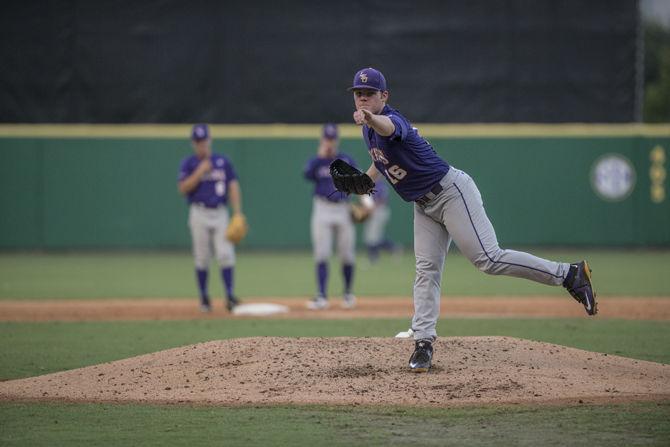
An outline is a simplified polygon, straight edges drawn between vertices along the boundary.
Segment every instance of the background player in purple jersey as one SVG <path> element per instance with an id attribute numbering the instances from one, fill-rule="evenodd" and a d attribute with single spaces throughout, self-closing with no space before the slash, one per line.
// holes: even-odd
<path id="1" fill-rule="evenodd" d="M 385 180 L 380 177 L 375 183 L 375 192 L 372 196 L 373 202 L 370 214 L 364 225 L 364 240 L 367 251 L 369 262 L 374 263 L 378 260 L 380 252 L 384 250 L 392 251 L 396 250 L 396 245 L 385 235 L 385 229 L 391 215 L 390 209 L 388 205 L 388 198 L 389 194 L 388 187 Z"/>
<path id="2" fill-rule="evenodd" d="M 405 201 L 414 202 L 414 245 L 416 261 L 416 274 L 414 286 L 414 314 L 411 328 L 414 332 L 415 348 L 408 365 L 414 372 L 427 372 L 431 367 L 437 320 L 440 312 L 440 292 L 443 266 L 452 239 L 464 255 L 480 270 L 490 274 L 515 276 L 554 286 L 564 286 L 575 299 L 582 304 L 589 315 L 597 314 L 597 305 L 590 278 L 591 272 L 585 261 L 570 264 L 550 261 L 522 252 L 500 249 L 494 229 L 485 212 L 479 190 L 470 176 L 445 162 L 404 116 L 387 105 L 389 94 L 383 73 L 371 68 L 363 68 L 355 74 L 351 89 L 356 110 L 353 114 L 354 123 L 362 126 L 362 133 L 373 162 L 366 173 L 374 180 L 382 175 Z"/>
<path id="3" fill-rule="evenodd" d="M 211 304 L 208 292 L 208 273 L 211 256 L 209 249 L 213 246 L 223 282 L 226 296 L 226 307 L 230 312 L 239 302 L 234 294 L 233 288 L 235 257 L 234 245 L 226 239 L 225 234 L 230 218 L 227 205 L 230 205 L 234 213 L 241 213 L 241 189 L 232 163 L 223 155 L 212 153 L 209 127 L 205 124 L 195 124 L 192 129 L 192 146 L 194 154 L 182 160 L 178 176 L 178 190 L 187 197 L 189 205 L 189 216 L 188 223 L 192 238 L 192 246 L 202 312 L 211 312 Z"/>
<path id="4" fill-rule="evenodd" d="M 316 265 L 316 274 L 318 289 L 317 295 L 306 304 L 308 308 L 314 310 L 327 309 L 329 305 L 327 290 L 328 274 L 328 261 L 331 255 L 334 236 L 337 240 L 337 252 L 342 264 L 342 273 L 344 281 L 344 290 L 342 306 L 350 309 L 355 307 L 356 301 L 352 291 L 355 257 L 355 229 L 351 216 L 348 196 L 336 190 L 331 178 L 329 168 L 331 162 L 338 158 L 354 164 L 353 159 L 347 155 L 338 152 L 339 141 L 337 125 L 329 123 L 324 125 L 321 138 L 316 157 L 311 158 L 307 163 L 304 169 L 304 177 L 314 183 L 313 202 L 311 220 L 311 234 L 314 257 Z"/>

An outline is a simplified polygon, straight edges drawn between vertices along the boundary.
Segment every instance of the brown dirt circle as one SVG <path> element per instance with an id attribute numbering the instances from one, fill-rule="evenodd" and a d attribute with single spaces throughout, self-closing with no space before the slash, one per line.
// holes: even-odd
<path id="1" fill-rule="evenodd" d="M 389 338 L 282 338 L 259 337 L 203 343 L 64 372 L 0 383 L 0 400 L 49 400 L 87 402 L 179 403 L 223 405 L 297 404 L 450 406 L 528 403 L 575 403 L 670 399 L 670 366 L 585 351 L 561 346 L 506 337 L 465 337 L 441 338 L 437 341 L 434 367 L 428 375 L 408 372 L 407 361 L 413 349 L 412 341 Z M 195 299 L 0 301 L 0 321 L 176 320 L 210 318 L 251 318 L 230 315 L 218 301 L 213 313 L 201 314 Z M 569 299 L 541 297 L 513 298 L 448 298 L 442 300 L 441 317 L 539 317 L 586 317 L 582 306 Z M 271 302 L 288 306 L 289 312 L 261 318 L 327 319 L 378 318 L 412 318 L 412 301 L 407 298 L 362 298 L 356 310 L 343 310 L 336 299 L 329 310 L 315 312 L 305 309 L 306 298 L 248 299 L 244 302 Z M 619 298 L 600 300 L 600 318 L 670 320 L 670 298 Z"/>
<path id="2" fill-rule="evenodd" d="M 242 316 L 233 316 L 224 309 L 222 300 L 215 301 L 213 313 L 203 314 L 199 311 L 197 299 L 150 299 L 42 300 L 38 301 L 12 300 L 0 300 L 0 321 L 92 321 L 115 320 L 174 320 L 212 318 L 251 318 Z M 526 297 L 522 298 L 502 297 L 489 298 L 475 297 L 444 297 L 441 304 L 441 318 L 525 318 L 586 317 L 583 307 L 569 297 Z M 261 302 L 283 304 L 289 308 L 288 312 L 262 318 L 317 319 L 391 318 L 411 318 L 413 311 L 412 298 L 386 297 L 371 297 L 359 298 L 357 308 L 353 310 L 340 309 L 340 300 L 334 299 L 329 309 L 321 311 L 310 311 L 305 308 L 306 298 L 246 298 L 245 303 Z M 650 320 L 670 320 L 670 297 L 648 298 L 618 298 L 599 298 L 599 318 L 645 319 Z"/>
<path id="3" fill-rule="evenodd" d="M 611 402 L 637 400 L 670 400 L 670 365 L 666 365 L 585 351 L 567 347 L 506 337 L 464 337 L 442 338 L 435 343 L 434 367 L 428 374 L 416 374 L 407 370 L 407 360 L 413 348 L 412 341 L 389 338 L 285 338 L 258 337 L 219 341 L 212 341 L 69 371 L 0 383 L 0 400 L 49 400 L 83 402 L 117 402 L 228 405 L 260 405 L 293 404 L 447 406 Z"/>

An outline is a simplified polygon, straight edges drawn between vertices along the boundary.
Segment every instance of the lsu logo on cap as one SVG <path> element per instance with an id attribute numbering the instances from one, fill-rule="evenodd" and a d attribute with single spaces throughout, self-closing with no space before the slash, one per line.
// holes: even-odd
<path id="1" fill-rule="evenodd" d="M 207 125 L 205 124 L 197 124 L 193 126 L 191 136 L 193 140 L 200 141 L 209 138 L 209 130 Z"/>
<path id="2" fill-rule="evenodd" d="M 381 72 L 371 67 L 369 67 L 358 70 L 353 77 L 353 86 L 347 89 L 350 91 L 357 89 L 368 89 L 380 91 L 387 91 L 386 82 Z"/>

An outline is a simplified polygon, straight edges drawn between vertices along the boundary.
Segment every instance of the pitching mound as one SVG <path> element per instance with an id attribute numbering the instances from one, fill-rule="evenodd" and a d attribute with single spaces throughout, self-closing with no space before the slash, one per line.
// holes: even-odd
<path id="1" fill-rule="evenodd" d="M 434 369 L 428 374 L 417 374 L 407 371 L 407 361 L 413 349 L 412 341 L 383 338 L 272 338 L 259 337 L 203 343 L 64 372 L 0 383 L 0 400 L 60 400 L 93 402 L 194 403 L 233 405 L 264 404 L 363 404 L 448 406 L 452 405 L 643 400 L 670 400 L 670 366 L 591 352 L 555 345 L 506 337 L 468 337 L 442 338 L 435 345 Z"/>

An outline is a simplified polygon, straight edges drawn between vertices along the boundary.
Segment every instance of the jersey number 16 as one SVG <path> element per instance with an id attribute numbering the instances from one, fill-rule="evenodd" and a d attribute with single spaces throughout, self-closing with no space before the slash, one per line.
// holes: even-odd
<path id="1" fill-rule="evenodd" d="M 387 176 L 389 180 L 392 184 L 397 184 L 401 180 L 407 175 L 407 171 L 401 168 L 397 165 L 394 165 L 386 169 Z"/>

